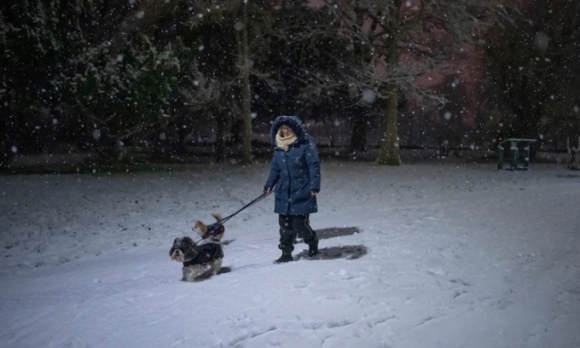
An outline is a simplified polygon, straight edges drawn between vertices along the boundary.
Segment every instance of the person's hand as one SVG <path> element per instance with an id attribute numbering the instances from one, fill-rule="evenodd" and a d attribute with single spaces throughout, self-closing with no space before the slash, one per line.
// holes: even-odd
<path id="1" fill-rule="evenodd" d="M 311 195 L 314 196 L 318 195 L 317 194 L 317 192 L 315 191 L 311 191 Z"/>
<path id="2" fill-rule="evenodd" d="M 268 195 L 272 192 L 272 188 L 270 187 L 266 187 L 264 188 L 264 192 L 267 196 Z"/>

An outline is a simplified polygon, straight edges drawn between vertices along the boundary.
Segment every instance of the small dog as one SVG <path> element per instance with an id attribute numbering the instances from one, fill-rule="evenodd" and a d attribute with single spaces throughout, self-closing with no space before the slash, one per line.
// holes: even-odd
<path id="1" fill-rule="evenodd" d="M 201 221 L 197 220 L 194 226 L 193 230 L 200 234 L 201 238 L 204 240 L 210 239 L 208 240 L 220 242 L 225 232 L 225 229 L 222 223 L 222 215 L 215 213 L 211 215 L 215 218 L 216 222 L 208 226 Z"/>
<path id="2" fill-rule="evenodd" d="M 202 238 L 205 243 L 199 245 L 189 237 L 176 238 L 168 254 L 172 260 L 183 263 L 182 274 L 182 281 L 187 281 L 191 282 L 217 274 L 220 270 L 224 255 L 221 240 L 226 230 L 221 223 L 221 216 L 218 214 L 212 214 L 217 222 L 209 226 L 198 220 L 195 225 L 194 229 Z"/>

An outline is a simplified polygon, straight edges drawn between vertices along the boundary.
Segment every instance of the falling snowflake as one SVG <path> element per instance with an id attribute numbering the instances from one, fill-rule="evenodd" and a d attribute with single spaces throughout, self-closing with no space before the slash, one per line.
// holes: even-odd
<path id="1" fill-rule="evenodd" d="M 16 154 L 18 151 L 18 150 L 17 146 L 12 146 L 11 149 L 12 152 Z"/>
<path id="2" fill-rule="evenodd" d="M 363 99 L 366 103 L 371 104 L 375 102 L 376 100 L 377 95 L 376 94 L 373 90 L 365 90 L 363 93 Z"/>
<path id="3" fill-rule="evenodd" d="M 545 32 L 541 31 L 540 31 L 536 33 L 536 35 L 534 41 L 535 46 L 539 49 L 543 51 L 545 51 L 548 47 L 550 42 L 550 38 Z"/>
<path id="4" fill-rule="evenodd" d="M 101 136 L 101 132 L 100 129 L 95 129 L 92 133 L 93 138 L 98 141 L 99 140 Z"/>
<path id="5" fill-rule="evenodd" d="M 144 17 L 144 11 L 138 11 L 136 14 L 136 18 L 141 19 Z"/>
<path id="6" fill-rule="evenodd" d="M 444 113 L 444 116 L 445 120 L 450 120 L 452 116 L 451 112 L 448 111 Z"/>
<path id="7" fill-rule="evenodd" d="M 243 22 L 239 21 L 235 23 L 234 27 L 236 31 L 241 31 L 245 26 Z"/>

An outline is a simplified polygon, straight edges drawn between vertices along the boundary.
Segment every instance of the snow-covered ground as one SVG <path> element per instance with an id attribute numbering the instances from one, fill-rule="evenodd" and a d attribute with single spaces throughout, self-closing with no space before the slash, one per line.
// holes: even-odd
<path id="1" fill-rule="evenodd" d="M 109 175 L 0 176 L 0 347 L 262 347 L 387 347 L 398 348 L 427 347 L 498 348 L 531 347 L 580 348 L 580 175 L 555 164 L 533 164 L 528 172 L 495 171 L 494 164 L 415 164 L 392 168 L 363 163 L 324 162 L 323 187 L 319 197 L 320 212 L 311 217 L 313 228 L 321 230 L 322 258 L 277 265 L 277 217 L 273 213 L 273 196 L 247 209 L 226 224 L 225 262 L 231 271 L 197 283 L 180 282 L 181 265 L 169 259 L 168 252 L 174 238 L 192 234 L 191 227 L 196 218 L 211 222 L 210 212 L 232 213 L 260 194 L 269 168 L 264 163 L 245 168 L 237 166 L 190 166 L 186 172 Z M 298 244 L 295 256 L 306 246 Z"/>

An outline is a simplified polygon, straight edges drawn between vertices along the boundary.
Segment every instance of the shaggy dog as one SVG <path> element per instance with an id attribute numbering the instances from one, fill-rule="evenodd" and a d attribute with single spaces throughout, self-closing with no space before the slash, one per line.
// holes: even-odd
<path id="1" fill-rule="evenodd" d="M 223 237 L 225 229 L 221 223 L 221 216 L 217 214 L 212 214 L 217 222 L 208 226 L 200 221 L 196 222 L 194 229 L 202 238 L 203 244 L 198 244 L 189 237 L 176 238 L 169 252 L 170 258 L 175 261 L 183 263 L 182 274 L 182 281 L 187 281 L 191 282 L 217 274 L 220 270 L 224 255 L 221 240 Z"/>

